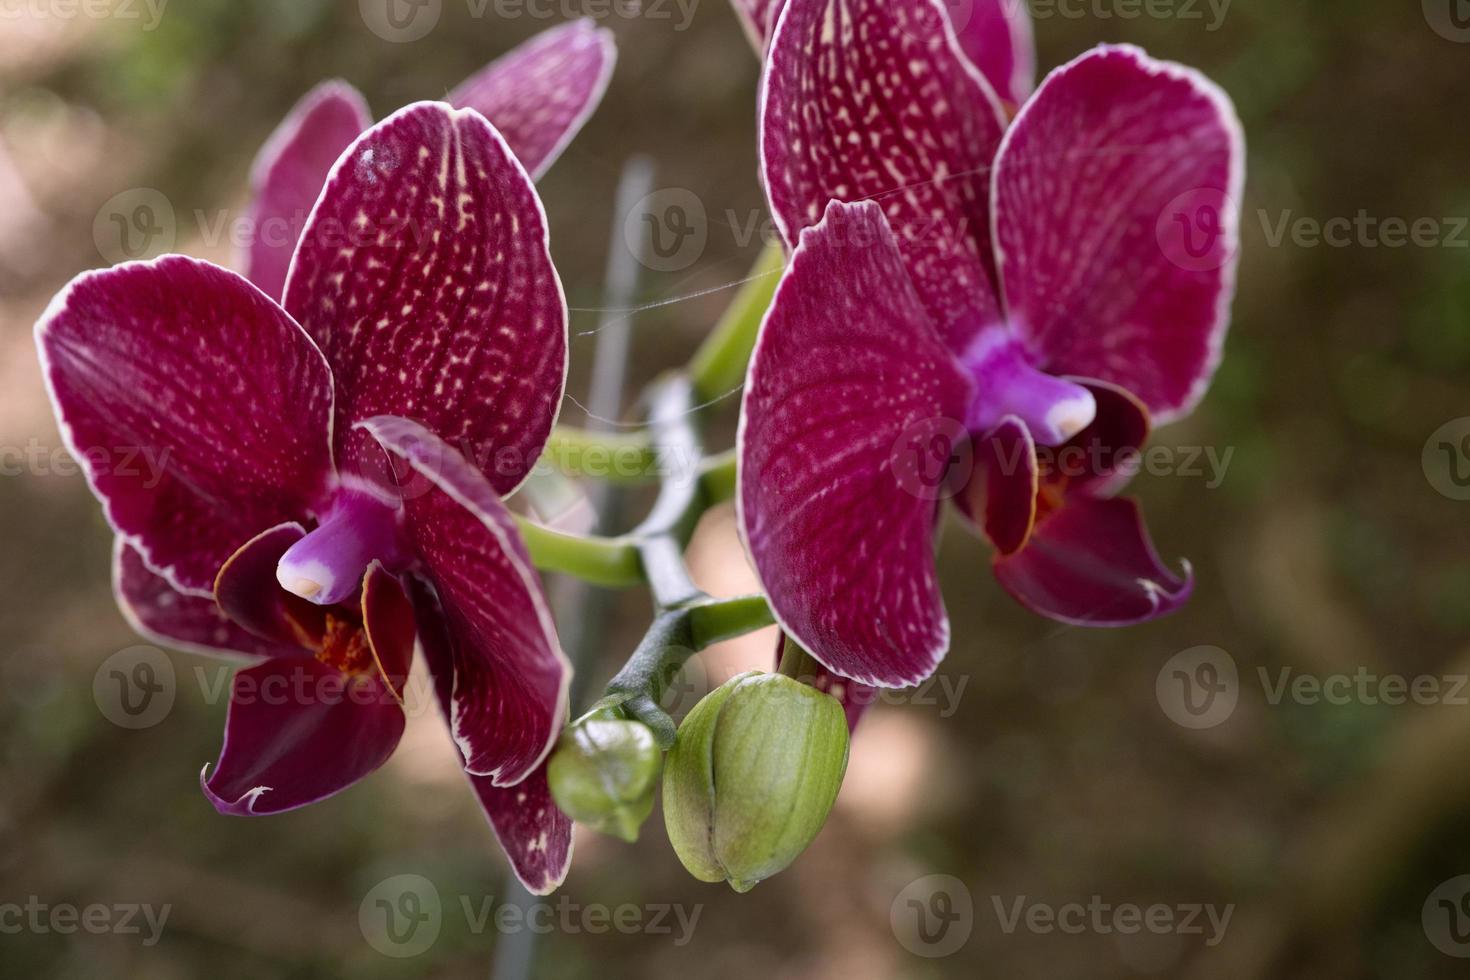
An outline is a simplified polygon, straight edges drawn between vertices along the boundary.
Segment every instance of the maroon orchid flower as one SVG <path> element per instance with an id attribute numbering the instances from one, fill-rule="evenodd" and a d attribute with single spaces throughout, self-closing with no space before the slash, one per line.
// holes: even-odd
<path id="1" fill-rule="evenodd" d="M 497 131 L 478 112 L 419 102 L 360 135 L 335 165 L 296 250 L 281 304 L 235 273 L 178 255 L 82 275 L 59 296 L 36 328 L 44 372 L 67 445 L 84 462 L 104 457 L 87 447 L 137 447 L 162 465 L 153 472 L 88 465 L 87 478 L 118 538 L 115 579 L 118 604 L 140 632 L 163 643 L 253 660 L 235 675 L 222 755 L 201 776 L 204 792 L 221 813 L 275 814 L 320 800 L 353 784 L 385 762 L 403 734 L 405 687 L 417 638 L 473 785 L 517 872 L 532 890 L 546 892 L 562 881 L 571 853 L 570 821 L 551 803 L 542 764 L 565 723 L 569 676 L 535 572 L 501 499 L 527 476 L 553 428 L 567 376 L 567 307 L 549 251 L 545 216 L 530 177 Z"/>
<path id="2" fill-rule="evenodd" d="M 1059 621 L 1089 625 L 1130 624 L 1175 610 L 1192 591 L 1191 573 L 1175 574 L 1158 559 L 1134 501 L 1110 497 L 1128 477 L 1126 461 L 1147 436 L 1150 415 L 1167 422 L 1187 414 L 1203 394 L 1220 356 L 1234 280 L 1244 141 L 1227 96 L 1200 75 L 1126 47 L 1101 46 L 1052 73 L 1009 125 L 993 88 L 965 56 L 938 0 L 790 0 L 782 11 L 768 50 L 761 120 L 763 171 L 774 215 L 788 241 L 801 237 L 758 342 L 747 386 L 741 437 L 741 524 L 749 549 L 782 626 L 829 669 L 861 683 L 900 687 L 928 677 L 949 647 L 949 629 L 931 551 L 938 499 L 952 491 L 996 547 L 995 573 L 1003 586 L 1029 608 Z M 1199 221 L 1204 239 L 1179 243 L 1174 218 Z"/>
<path id="3" fill-rule="evenodd" d="M 602 99 L 617 57 L 611 33 L 586 18 L 543 32 L 485 67 L 445 97 L 452 106 L 477 110 L 494 124 L 527 171 L 537 180 L 553 164 Z M 330 81 L 317 86 L 298 103 L 265 144 L 253 165 L 249 223 L 257 232 L 237 263 L 250 280 L 275 299 L 282 297 L 289 265 L 305 222 L 339 156 L 373 123 L 365 98 L 344 81 Z"/>

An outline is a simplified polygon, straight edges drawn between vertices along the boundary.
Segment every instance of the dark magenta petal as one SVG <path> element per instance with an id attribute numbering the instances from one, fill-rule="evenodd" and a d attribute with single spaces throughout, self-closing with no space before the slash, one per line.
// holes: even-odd
<path id="1" fill-rule="evenodd" d="M 332 378 L 319 350 L 283 310 L 242 277 L 218 267 L 179 255 L 78 276 L 54 301 L 35 329 L 43 370 L 67 447 L 82 465 L 112 527 L 178 589 L 207 598 L 221 563 L 261 529 L 305 516 L 324 500 L 336 481 L 328 442 L 332 409 Z"/>
<path id="2" fill-rule="evenodd" d="M 731 0 L 731 4 L 734 8 L 747 34 L 758 52 L 764 52 L 774 25 L 775 18 L 782 4 L 782 0 Z"/>
<path id="3" fill-rule="evenodd" d="M 240 816 L 273 814 L 301 807 L 336 794 L 376 770 L 391 756 L 405 728 L 405 714 L 397 699 L 374 674 L 351 676 L 308 656 L 272 660 L 239 672 L 234 679 L 223 748 L 211 775 L 207 765 L 199 778 L 205 795 L 220 813 Z"/>
<path id="4" fill-rule="evenodd" d="M 1051 454 L 1048 464 L 1053 476 L 1062 476 L 1066 493 L 1086 493 L 1093 496 L 1106 496 L 1116 492 L 1128 482 L 1136 468 L 1138 457 L 1150 434 L 1151 424 L 1147 409 L 1136 397 L 1116 386 L 1090 379 L 1072 379 L 1092 392 L 1098 411 L 1093 423 Z"/>
<path id="5" fill-rule="evenodd" d="M 548 895 L 562 884 L 570 867 L 573 848 L 573 821 L 555 806 L 547 783 L 546 765 L 544 761 L 537 769 L 515 786 L 497 787 L 489 777 L 470 776 L 469 781 L 481 804 L 498 840 L 518 878 L 533 895 Z"/>
<path id="6" fill-rule="evenodd" d="M 560 648 L 540 583 L 509 513 L 481 472 L 416 422 L 384 417 L 362 424 L 394 457 L 394 468 L 402 486 L 406 528 L 418 561 L 418 572 L 429 582 L 440 601 L 452 651 L 452 693 L 449 710 L 451 732 L 463 755 L 467 772 L 492 778 L 498 786 L 514 786 L 533 772 L 554 745 L 566 718 L 571 667 Z"/>
<path id="7" fill-rule="evenodd" d="M 113 587 L 119 608 L 134 630 L 153 642 L 192 652 L 216 656 L 274 657 L 300 655 L 300 647 L 265 640 L 243 629 L 223 614 L 214 600 L 179 592 L 163 578 L 148 568 L 140 553 L 118 537 L 114 546 Z"/>
<path id="8" fill-rule="evenodd" d="M 783 9 L 768 53 L 761 124 L 763 173 L 775 218 L 788 242 L 821 219 L 828 201 L 877 200 L 886 212 L 920 296 L 953 350 L 960 350 L 979 329 L 1000 320 L 1000 307 L 994 286 L 988 191 L 991 167 L 1005 124 L 994 92 L 959 50 L 940 6 L 931 0 L 791 0 Z"/>
<path id="9" fill-rule="evenodd" d="M 1011 125 L 997 164 L 995 196 L 998 258 L 1010 319 L 1048 372 L 1110 381 L 1137 395 L 1162 422 L 1187 413 L 1204 393 L 1220 356 L 1234 288 L 1244 161 L 1241 128 L 1226 94 L 1195 71 L 1152 59 L 1136 48 L 1104 46 L 1053 72 Z"/>
<path id="10" fill-rule="evenodd" d="M 1160 559 L 1148 535 L 1138 503 L 1128 498 L 1100 499 L 1080 495 L 1037 524 L 1025 549 L 995 562 L 995 573 L 1002 586 L 1028 609 L 1055 620 L 1075 625 L 1103 627 L 1131 625 L 1171 613 L 1185 604 L 1193 589 L 1193 574 L 1185 561 L 1182 576 L 1173 572 Z"/>
<path id="11" fill-rule="evenodd" d="M 273 299 L 282 299 L 289 265 L 301 233 L 336 160 L 373 122 L 366 102 L 356 89 L 342 81 L 327 81 L 306 95 L 280 124 L 257 156 L 251 175 L 251 200 L 247 215 L 248 226 L 254 230 L 248 248 L 244 250 L 242 266 L 246 276 Z"/>
<path id="12" fill-rule="evenodd" d="M 1026 0 L 944 0 L 955 26 L 961 49 L 980 70 L 1000 97 L 1012 106 L 1020 106 L 1032 93 L 1035 87 L 1036 59 L 1030 10 Z"/>
<path id="13" fill-rule="evenodd" d="M 948 648 L 949 630 L 931 551 L 934 520 L 954 445 L 947 442 L 934 480 L 926 480 L 912 459 L 957 430 L 969 445 L 958 420 L 970 394 L 968 382 L 930 322 L 904 272 L 898 248 L 876 203 L 832 204 L 823 222 L 804 233 L 765 322 L 752 360 L 740 434 L 740 512 L 745 541 L 782 627 L 825 666 L 846 677 L 880 687 L 903 687 L 928 677 Z"/>
<path id="14" fill-rule="evenodd" d="M 515 489 L 537 460 L 555 421 L 565 385 L 568 310 L 549 254 L 545 216 L 531 181 L 498 134 L 478 112 L 421 102 L 398 112 L 366 133 L 339 161 L 303 236 L 288 284 L 286 305 L 320 344 L 333 368 L 338 388 L 336 441 L 339 467 L 353 471 L 381 466 L 381 450 L 351 424 L 382 413 L 415 418 L 480 465 L 499 494 Z"/>
<path id="15" fill-rule="evenodd" d="M 416 619 L 410 597 L 397 577 L 386 570 L 380 562 L 374 562 L 369 567 L 362 581 L 361 606 L 364 629 L 380 678 L 387 683 L 399 700 L 403 699 L 412 662 L 416 635 Z"/>
<path id="16" fill-rule="evenodd" d="M 586 122 L 603 97 L 616 62 L 616 49 L 611 32 L 597 27 L 590 18 L 586 18 L 543 32 L 500 58 L 456 88 L 446 99 L 454 106 L 479 111 L 497 128 L 533 179 L 546 171 Z"/>
<path id="17" fill-rule="evenodd" d="M 492 778 L 467 774 L 468 780 L 518 878 L 534 894 L 548 894 L 562 883 L 570 866 L 573 846 L 572 821 L 552 801 L 546 777 L 545 760 L 517 785 L 498 787 Z M 454 717 L 453 693 L 456 653 L 444 611 L 432 588 L 421 582 L 413 582 L 410 589 L 421 627 L 420 642 L 434 684 L 437 700 L 446 720 Z"/>
<path id="18" fill-rule="evenodd" d="M 229 619 L 253 635 L 284 646 L 295 646 L 298 652 L 317 648 L 325 631 L 324 611 L 313 604 L 280 588 L 276 576 L 277 565 L 282 555 L 306 534 L 301 524 L 285 523 L 262 532 L 243 545 L 223 564 L 214 584 L 215 596 L 219 608 Z"/>
<path id="19" fill-rule="evenodd" d="M 963 492 L 955 498 L 962 512 L 980 526 L 1000 554 L 1009 555 L 1024 547 L 1036 521 L 1039 472 L 1035 445 L 1027 426 L 1019 419 L 1011 416 L 974 442 L 975 468 Z"/>

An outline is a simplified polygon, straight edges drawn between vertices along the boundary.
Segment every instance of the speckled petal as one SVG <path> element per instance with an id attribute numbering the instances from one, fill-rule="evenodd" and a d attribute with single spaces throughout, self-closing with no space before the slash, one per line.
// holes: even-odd
<path id="1" fill-rule="evenodd" d="M 1186 414 L 1204 393 L 1220 357 L 1235 282 L 1244 155 L 1241 128 L 1226 94 L 1195 71 L 1152 59 L 1134 47 L 1104 45 L 1052 73 L 1012 124 L 997 163 L 994 188 L 999 266 L 1012 326 L 1024 337 L 1043 370 L 1112 382 L 1137 395 L 1162 423 Z"/>
<path id="2" fill-rule="evenodd" d="M 268 295 L 279 301 L 283 296 L 288 269 L 306 221 L 321 192 L 337 159 L 373 122 L 367 105 L 359 91 L 343 81 L 330 81 L 317 86 L 300 101 L 277 128 L 258 155 L 251 176 L 251 202 L 245 216 L 252 235 L 239 260 L 246 276 Z"/>
<path id="3" fill-rule="evenodd" d="M 991 84 L 1000 98 L 1013 107 L 1019 107 L 1035 89 L 1036 58 L 1030 9 L 1026 0 L 945 0 L 957 33 L 960 47 Z"/>
<path id="4" fill-rule="evenodd" d="M 467 772 L 492 778 L 498 786 L 514 786 L 535 770 L 556 742 L 566 718 L 571 667 L 560 648 L 540 584 L 510 514 L 478 470 L 421 426 L 406 420 L 384 417 L 363 424 L 391 455 L 404 497 L 405 528 L 417 558 L 417 573 L 431 584 L 442 606 L 452 648 L 453 683 L 450 709 L 451 731 L 463 755 Z"/>
<path id="5" fill-rule="evenodd" d="M 1128 498 L 1099 499 L 1083 496 L 1070 499 L 1067 504 L 1037 524 L 1025 549 L 995 562 L 995 573 L 1001 585 L 1028 609 L 1054 620 L 1080 626 L 1106 627 L 1132 625 L 1174 612 L 1186 602 L 1193 590 L 1193 575 L 1186 562 L 1180 575 L 1170 570 L 1159 557 L 1149 537 L 1138 503 Z"/>
<path id="6" fill-rule="evenodd" d="M 377 675 L 350 676 L 309 656 L 274 659 L 235 674 L 223 748 L 212 775 L 208 766 L 200 773 L 201 790 L 221 814 L 241 816 L 268 815 L 302 807 L 342 791 L 379 768 L 395 750 L 405 727 L 404 709 Z"/>
<path id="7" fill-rule="evenodd" d="M 516 786 L 498 787 L 490 777 L 465 774 L 493 830 L 515 873 L 529 891 L 540 896 L 551 893 L 563 882 L 570 866 L 573 848 L 573 821 L 556 806 L 550 794 L 544 761 Z M 434 684 L 438 702 L 446 719 L 453 718 L 454 642 L 450 639 L 442 607 L 430 588 L 416 582 L 410 591 L 421 624 L 420 641 Z"/>
<path id="8" fill-rule="evenodd" d="M 537 179 L 551 166 L 598 106 L 605 92 L 617 58 L 612 32 L 597 27 L 592 19 L 586 18 L 545 31 L 501 57 L 454 90 L 446 100 L 457 107 L 478 110 L 498 129 L 527 171 Z"/>
<path id="9" fill-rule="evenodd" d="M 242 277 L 210 264 L 177 255 L 150 262 L 128 264 L 78 277 L 58 295 L 35 329 L 43 371 L 67 448 L 79 460 L 112 528 L 145 556 L 148 565 L 182 591 L 208 598 L 221 563 L 261 529 L 306 516 L 325 500 L 335 482 L 329 443 L 332 403 L 331 375 L 319 350 L 282 309 Z"/>
<path id="10" fill-rule="evenodd" d="M 900 254 L 879 206 L 832 204 L 823 222 L 803 235 L 759 337 L 747 384 L 740 438 L 740 516 L 744 539 L 782 627 L 826 667 L 848 678 L 879 687 L 903 687 L 926 678 L 948 649 L 949 630 L 935 571 L 931 542 L 941 480 L 913 480 L 905 461 L 959 424 L 970 386 L 929 320 L 903 272 Z"/>
<path id="11" fill-rule="evenodd" d="M 366 133 L 339 161 L 303 236 L 287 287 L 286 305 L 321 346 L 336 376 L 338 464 L 347 472 L 380 467 L 381 452 L 367 435 L 350 424 L 382 413 L 415 418 L 476 462 L 501 495 L 517 487 L 538 458 L 557 416 L 565 382 L 567 350 L 567 308 L 549 253 L 545 217 L 531 181 L 492 126 L 474 110 L 455 110 L 442 103 L 417 103 L 398 112 Z"/>
<path id="12" fill-rule="evenodd" d="M 300 655 L 301 647 L 263 640 L 240 627 L 223 614 L 214 600 L 179 592 L 163 578 L 148 568 L 140 553 L 119 538 L 114 546 L 113 586 L 119 608 L 134 630 L 151 641 L 178 649 L 206 655 L 255 658 Z"/>
<path id="13" fill-rule="evenodd" d="M 959 51 L 940 0 L 792 0 L 783 8 L 768 54 L 760 127 L 763 173 L 774 216 L 788 242 L 821 218 L 828 200 L 879 202 L 887 215 L 922 300 L 953 350 L 960 351 L 979 330 L 998 321 L 1000 308 L 994 286 L 988 192 L 990 169 L 1004 129 L 1003 115 L 991 86 Z"/>

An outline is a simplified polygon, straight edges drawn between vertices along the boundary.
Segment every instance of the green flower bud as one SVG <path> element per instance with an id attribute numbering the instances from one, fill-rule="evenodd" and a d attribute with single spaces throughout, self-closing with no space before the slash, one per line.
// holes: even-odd
<path id="1" fill-rule="evenodd" d="M 677 855 L 687 870 L 703 882 L 727 881 L 739 893 L 786 868 L 803 852 L 824 825 L 841 785 L 847 762 L 849 737 L 844 711 L 836 699 L 783 675 L 751 672 L 736 676 L 702 700 L 686 717 L 668 756 L 663 785 L 665 826 Z"/>
<path id="2" fill-rule="evenodd" d="M 578 722 L 565 732 L 550 759 L 547 774 L 551 793 L 559 808 L 577 822 L 631 842 L 636 841 L 640 827 L 652 809 L 662 756 L 651 730 L 643 723 L 624 719 L 594 716 Z"/>

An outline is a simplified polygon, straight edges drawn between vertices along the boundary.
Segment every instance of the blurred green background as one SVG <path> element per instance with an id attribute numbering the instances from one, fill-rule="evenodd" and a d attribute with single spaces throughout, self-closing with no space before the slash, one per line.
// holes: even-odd
<path id="1" fill-rule="evenodd" d="M 1470 13 L 1463 1 L 1263 0 L 1163 5 L 1169 16 L 1123 17 L 1128 1 L 1037 6 L 1036 33 L 1043 71 L 1102 41 L 1129 41 L 1206 71 L 1234 97 L 1250 142 L 1241 285 L 1224 365 L 1200 412 L 1157 435 L 1161 443 L 1234 451 L 1222 482 L 1184 474 L 1138 480 L 1161 552 L 1193 561 L 1199 587 L 1181 615 L 1143 627 L 1103 633 L 1060 628 L 1021 611 L 992 582 L 983 545 L 951 526 L 941 551 L 956 643 L 941 672 L 957 699 L 879 706 L 860 730 L 845 791 L 823 836 L 793 868 L 744 897 L 688 878 L 669 849 L 656 814 L 636 847 L 579 833 L 577 862 L 562 895 L 578 909 L 673 904 L 698 917 L 692 936 L 559 925 L 537 941 L 534 977 L 889 978 L 1427 978 L 1464 976 L 1469 946 L 1443 927 L 1470 922 L 1452 880 L 1470 867 L 1470 689 L 1426 706 L 1268 696 L 1280 675 L 1439 677 L 1443 694 L 1470 670 L 1470 504 L 1440 492 L 1431 433 L 1470 411 L 1470 130 L 1464 110 L 1470 46 L 1447 15 Z M 171 652 L 178 696 L 165 720 L 135 732 L 110 723 L 93 698 L 93 680 L 107 657 L 137 644 L 109 595 L 109 534 L 82 480 L 65 467 L 37 372 L 30 327 L 52 294 L 77 271 L 107 264 L 93 225 L 114 195 L 152 187 L 177 213 L 178 250 L 228 263 L 210 222 L 239 217 L 252 155 L 295 100 L 317 81 L 338 75 L 362 87 L 379 117 L 410 100 L 439 97 L 491 58 L 568 15 L 611 10 L 595 0 L 509 6 L 445 0 L 437 28 L 411 44 L 375 36 L 353 0 L 171 0 L 154 26 L 144 2 L 115 3 L 110 17 L 64 16 L 61 0 L 0 0 L 0 444 L 7 453 L 0 502 L 0 903 L 170 905 L 162 937 L 0 931 L 0 977 L 485 977 L 504 935 L 463 912 L 508 898 L 504 865 L 433 716 L 415 717 L 402 750 L 382 772 L 331 802 L 261 821 L 218 817 L 196 788 L 199 766 L 216 758 L 224 714 L 217 664 Z M 604 105 L 541 185 L 571 306 L 598 308 L 620 170 L 634 153 L 657 161 L 656 187 L 692 190 L 708 211 L 708 246 L 690 267 L 644 276 L 641 303 L 687 296 L 740 279 L 760 249 L 745 223 L 761 210 L 753 138 L 758 63 L 724 0 L 603 18 L 617 34 L 621 61 Z M 1094 899 L 1113 905 L 1230 908 L 1222 941 L 1193 933 L 1003 928 L 1015 901 L 1057 908 Z M 359 928 L 359 907 L 377 884 L 402 873 L 427 877 L 443 900 L 442 932 L 426 952 L 405 960 L 382 955 Z M 1224 649 L 1238 668 L 1237 707 L 1211 728 L 1173 723 L 1156 680 L 1172 656 L 1203 644 Z M 904 888 L 932 873 L 958 878 L 973 908 L 967 941 L 946 957 L 917 956 L 902 925 Z M 730 295 L 713 291 L 634 317 L 634 383 L 691 353 Z M 1434 220 L 1438 244 L 1389 247 L 1377 233 L 1314 245 L 1293 230 L 1356 216 Z M 696 544 L 696 564 L 714 589 L 746 587 L 728 513 L 716 513 Z M 644 596 L 622 598 L 586 669 L 599 687 L 647 625 Z M 702 673 L 717 678 L 765 656 L 767 637 L 709 658 Z M 573 342 L 574 392 L 583 393 L 594 339 Z M 716 441 L 730 438 L 734 398 L 707 410 Z M 595 325 L 594 313 L 577 312 L 573 334 Z"/>

